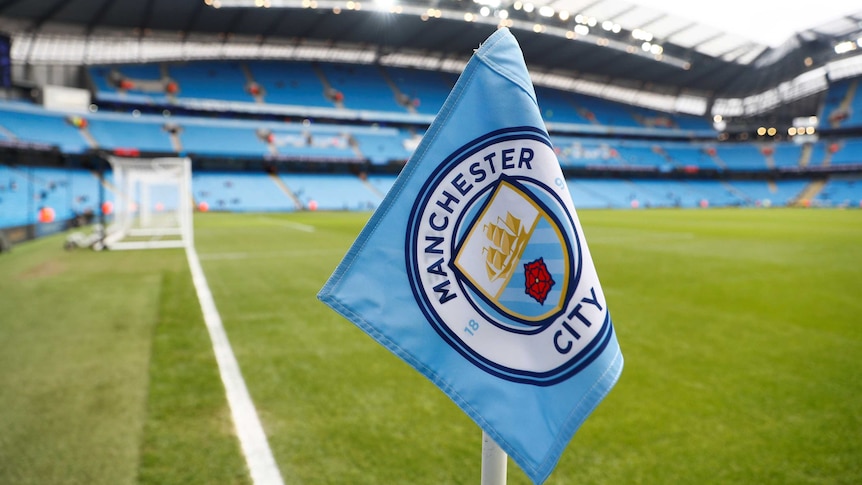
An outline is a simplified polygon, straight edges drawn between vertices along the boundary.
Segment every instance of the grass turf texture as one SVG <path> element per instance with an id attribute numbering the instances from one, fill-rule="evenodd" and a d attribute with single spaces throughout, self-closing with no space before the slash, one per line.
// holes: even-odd
<path id="1" fill-rule="evenodd" d="M 862 278 L 862 211 L 752 210 L 658 211 L 581 211 L 581 218 L 627 363 L 621 381 L 573 439 L 548 483 L 854 483 L 862 473 L 862 361 L 862 300 L 857 297 Z M 18 246 L 13 253 L 0 256 L 0 430 L 0 483 L 242 483 L 245 477 L 209 344 L 181 251 L 119 253 L 61 252 L 58 237 Z M 196 215 L 196 244 L 217 305 L 286 482 L 324 484 L 437 483 L 479 483 L 481 432 L 454 404 L 416 372 L 313 298 L 367 219 L 367 214 L 306 213 L 282 215 Z M 509 465 L 509 484 L 528 483 L 519 468 Z"/>
<path id="2" fill-rule="evenodd" d="M 17 246 L 11 253 L 0 256 L 0 387 L 0 484 L 169 484 L 250 483 L 234 434 L 221 382 L 182 251 L 95 252 L 89 251 L 63 252 L 61 235 Z"/>

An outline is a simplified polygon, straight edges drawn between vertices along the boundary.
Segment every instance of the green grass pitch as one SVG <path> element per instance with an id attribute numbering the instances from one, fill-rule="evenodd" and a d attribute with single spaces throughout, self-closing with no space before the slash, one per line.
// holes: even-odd
<path id="1" fill-rule="evenodd" d="M 859 483 L 862 464 L 862 210 L 706 210 L 583 211 L 579 213 L 627 362 L 621 380 L 569 444 L 548 484 L 757 483 Z M 62 234 L 18 246 L 0 257 L 0 484 L 249 484 L 248 478 L 184 256 L 180 250 L 121 252 L 62 251 Z M 196 245 L 213 294 L 286 484 L 479 484 L 481 432 L 441 391 L 314 298 L 365 222 L 369 214 L 301 213 L 293 214 L 197 214 Z M 526 476 L 510 462 L 508 484 L 527 484 Z"/>

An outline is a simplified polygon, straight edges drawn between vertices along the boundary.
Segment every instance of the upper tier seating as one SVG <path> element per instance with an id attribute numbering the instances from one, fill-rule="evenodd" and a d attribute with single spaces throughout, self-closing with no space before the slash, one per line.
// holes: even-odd
<path id="1" fill-rule="evenodd" d="M 830 85 L 819 119 L 819 125 L 823 128 L 845 128 L 862 126 L 862 89 L 862 78 L 840 80 Z"/>
<path id="2" fill-rule="evenodd" d="M 535 87 L 537 99 L 543 119 L 547 122 L 556 123 L 588 124 L 592 123 L 589 119 L 579 113 L 574 103 L 574 98 L 570 93 L 543 87 Z"/>
<path id="3" fill-rule="evenodd" d="M 262 96 L 266 103 L 287 105 L 321 107 L 334 107 L 333 102 L 324 96 L 324 87 L 310 63 L 302 62 L 251 61 L 246 64 L 255 82 L 263 88 Z"/>
<path id="4" fill-rule="evenodd" d="M 431 115 L 435 115 L 439 111 L 456 81 L 458 76 L 449 73 L 425 71 L 414 69 L 386 67 L 386 71 L 399 90 L 402 95 L 407 96 L 416 112 Z"/>
<path id="5" fill-rule="evenodd" d="M 253 96 L 246 91 L 246 78 L 239 64 L 235 62 L 191 62 L 180 64 L 168 64 L 169 77 L 177 83 L 179 90 L 177 94 L 183 98 L 214 99 L 229 101 L 254 102 Z"/>
<path id="6" fill-rule="evenodd" d="M 267 105 L 300 108 L 333 108 L 338 105 L 351 110 L 382 112 L 404 116 L 412 112 L 428 116 L 437 113 L 457 80 L 457 74 L 443 72 L 359 64 L 263 61 L 195 61 L 186 63 L 107 66 L 95 66 L 88 69 L 97 100 L 102 98 L 114 101 L 169 104 L 168 97 L 176 97 L 176 101 L 209 99 L 221 101 L 262 102 L 264 111 Z M 695 116 L 665 113 L 580 94 L 537 86 L 536 92 L 542 114 L 546 122 L 636 129 L 700 131 L 706 133 L 714 132 L 709 119 Z M 131 84 L 120 90 L 116 79 L 126 79 Z M 175 92 L 167 93 L 172 81 Z M 326 93 L 326 84 L 333 89 Z"/>
<path id="7" fill-rule="evenodd" d="M 395 93 L 387 83 L 379 67 L 375 66 L 346 64 L 333 64 L 325 63 L 317 65 L 333 89 L 339 91 L 343 97 L 342 101 L 345 108 L 361 110 L 405 112 L 406 108 L 397 101 Z"/>

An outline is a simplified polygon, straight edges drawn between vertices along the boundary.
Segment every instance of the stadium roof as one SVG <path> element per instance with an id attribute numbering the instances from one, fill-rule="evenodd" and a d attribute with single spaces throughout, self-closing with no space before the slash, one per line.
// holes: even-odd
<path id="1" fill-rule="evenodd" d="M 794 31 L 782 42 L 753 39 L 752 28 L 721 20 L 717 12 L 735 8 L 723 1 L 709 7 L 698 2 L 682 2 L 688 9 L 671 13 L 657 0 L 437 0 L 419 2 L 408 0 L 135 0 L 0 0 L 0 29 L 18 34 L 19 40 L 59 34 L 143 41 L 154 38 L 172 38 L 174 42 L 207 46 L 211 52 L 223 52 L 225 58 L 241 56 L 236 52 L 247 52 L 250 57 L 264 57 L 277 46 L 317 46 L 337 50 L 336 60 L 350 61 L 349 51 L 368 62 L 370 52 L 373 62 L 383 56 L 400 56 L 406 59 L 433 59 L 431 68 L 443 59 L 466 59 L 474 48 L 500 25 L 508 25 L 516 35 L 529 65 L 545 72 L 602 84 L 676 96 L 689 93 L 709 100 L 753 97 L 793 81 L 838 59 L 853 57 L 862 52 L 862 12 L 853 4 L 829 7 L 830 0 L 800 7 L 800 2 L 786 1 L 769 17 L 737 11 L 737 19 L 759 18 L 764 33 L 769 25 L 789 25 Z M 780 9 L 797 10 L 813 20 L 812 8 L 830 22 L 799 29 L 779 16 Z M 17 52 L 28 62 L 39 63 L 34 57 L 45 50 L 29 44 Z M 93 63 L 92 45 L 84 45 L 85 54 L 73 62 Z M 118 62 L 136 49 L 114 49 Z M 826 75 L 822 72 L 815 90 L 823 91 Z M 698 12 L 713 16 L 711 20 L 695 19 Z M 145 56 L 125 62 L 152 60 Z M 862 68 L 853 68 L 851 74 L 862 74 Z M 186 49 L 184 58 L 196 57 Z M 770 2 L 749 2 L 762 6 Z M 70 50 L 69 41 L 60 42 Z"/>

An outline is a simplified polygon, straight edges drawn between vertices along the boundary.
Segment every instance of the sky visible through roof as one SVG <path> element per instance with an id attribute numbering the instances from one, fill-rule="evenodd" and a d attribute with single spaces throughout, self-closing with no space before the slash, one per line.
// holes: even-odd
<path id="1" fill-rule="evenodd" d="M 858 0 L 724 0 L 710 2 L 686 0 L 635 0 L 636 4 L 646 6 L 719 29 L 725 32 L 738 35 L 772 47 L 778 46 L 795 33 L 819 26 L 848 14 L 862 11 L 862 2 Z"/>

